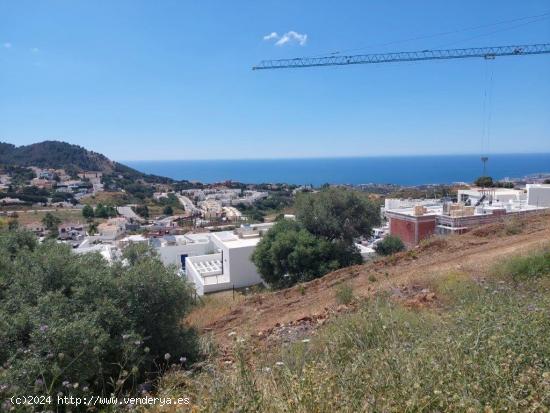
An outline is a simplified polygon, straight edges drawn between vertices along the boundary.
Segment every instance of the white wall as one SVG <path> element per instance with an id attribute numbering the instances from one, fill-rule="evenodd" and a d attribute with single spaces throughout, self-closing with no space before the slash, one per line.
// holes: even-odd
<path id="1" fill-rule="evenodd" d="M 237 288 L 247 287 L 253 285 L 261 283 L 262 279 L 258 273 L 255 266 L 251 260 L 251 256 L 256 246 L 247 246 L 245 247 L 233 248 L 229 249 L 229 256 L 230 282 Z"/>
<path id="2" fill-rule="evenodd" d="M 213 237 L 214 244 L 223 251 L 223 270 L 224 274 L 228 275 L 230 284 L 236 288 L 248 287 L 249 286 L 261 283 L 262 280 L 250 258 L 255 248 L 255 245 L 229 248 L 228 246 L 215 237 Z"/>
<path id="3" fill-rule="evenodd" d="M 118 236 L 124 234 L 120 231 L 119 231 L 115 228 L 110 228 L 99 232 L 98 239 L 105 241 L 114 241 Z"/>
<path id="4" fill-rule="evenodd" d="M 212 275 L 205 278 L 204 274 L 200 274 L 195 268 L 193 264 L 195 262 L 210 260 L 221 260 L 221 253 L 214 254 L 210 254 L 200 256 L 186 257 L 186 275 L 189 282 L 193 284 L 198 295 L 203 295 L 206 293 L 228 290 L 230 290 L 233 286 L 227 273 L 222 274 L 221 270 L 215 274 Z"/>
<path id="5" fill-rule="evenodd" d="M 196 293 L 201 296 L 204 295 L 204 285 L 203 283 L 200 275 L 195 269 L 192 265 L 189 265 L 189 258 L 186 258 L 186 276 L 190 283 L 192 283 L 194 286 Z"/>
<path id="6" fill-rule="evenodd" d="M 527 201 L 528 205 L 543 207 L 543 206 L 550 207 L 550 185 L 546 185 L 542 184 L 538 185 L 532 184 L 528 184 L 527 187 L 528 195 L 528 199 Z"/>
<path id="7" fill-rule="evenodd" d="M 159 247 L 157 250 L 164 265 L 175 265 L 179 268 L 181 268 L 181 255 L 187 254 L 188 256 L 203 255 L 212 251 L 215 247 L 211 241 L 206 243 L 194 243 L 178 245 L 168 245 Z"/>

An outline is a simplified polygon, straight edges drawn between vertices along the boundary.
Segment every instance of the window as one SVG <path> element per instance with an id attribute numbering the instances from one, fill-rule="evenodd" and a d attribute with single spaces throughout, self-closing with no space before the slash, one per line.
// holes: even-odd
<path id="1" fill-rule="evenodd" d="M 181 256 L 180 254 L 181 266 L 184 271 L 186 269 L 185 260 L 187 256 L 188 258 L 188 254 L 182 254 Z"/>

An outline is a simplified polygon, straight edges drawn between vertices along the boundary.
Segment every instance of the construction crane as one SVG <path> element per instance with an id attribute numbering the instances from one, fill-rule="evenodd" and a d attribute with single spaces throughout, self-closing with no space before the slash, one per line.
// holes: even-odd
<path id="1" fill-rule="evenodd" d="M 299 68 L 325 66 L 338 66 L 345 65 L 419 61 L 432 60 L 460 59 L 477 57 L 491 60 L 499 56 L 519 56 L 543 54 L 550 53 L 550 43 L 539 44 L 486 47 L 457 49 L 427 50 L 407 52 L 383 53 L 351 55 L 334 55 L 322 57 L 307 57 L 287 59 L 267 60 L 263 60 L 257 65 L 252 67 L 253 70 Z"/>
<path id="2" fill-rule="evenodd" d="M 483 58 L 487 60 L 492 60 L 499 56 L 522 56 L 529 55 L 546 54 L 550 53 L 550 43 L 544 43 L 541 44 L 501 46 L 457 49 L 429 50 L 406 52 L 348 55 L 333 55 L 322 57 L 306 57 L 289 59 L 263 60 L 257 65 L 252 67 L 253 70 L 282 69 L 348 65 L 421 61 L 472 58 Z M 489 157 L 482 154 L 481 159 L 483 166 L 483 176 L 487 175 L 487 164 Z"/>

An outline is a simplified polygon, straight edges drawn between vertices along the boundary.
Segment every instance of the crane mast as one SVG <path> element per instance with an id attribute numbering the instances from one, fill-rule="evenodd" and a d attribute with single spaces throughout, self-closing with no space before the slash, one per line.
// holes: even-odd
<path id="1" fill-rule="evenodd" d="M 494 59 L 498 56 L 519 56 L 543 54 L 550 53 L 550 43 L 543 44 L 519 45 L 470 48 L 414 51 L 408 52 L 379 53 L 373 54 L 345 55 L 334 55 L 322 57 L 307 57 L 287 59 L 267 60 L 263 60 L 257 65 L 252 67 L 253 70 L 300 68 L 326 66 L 338 66 L 345 65 L 419 61 L 472 58 Z"/>

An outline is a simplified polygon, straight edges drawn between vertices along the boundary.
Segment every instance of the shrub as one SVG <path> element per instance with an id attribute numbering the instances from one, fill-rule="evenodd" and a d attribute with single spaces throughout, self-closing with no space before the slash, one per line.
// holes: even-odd
<path id="1" fill-rule="evenodd" d="M 144 218 L 148 218 L 149 216 L 149 210 L 147 206 L 148 205 L 139 205 L 131 208 L 135 211 L 135 213 Z"/>
<path id="2" fill-rule="evenodd" d="M 342 283 L 337 287 L 335 295 L 337 303 L 339 304 L 346 305 L 352 302 L 353 298 L 354 298 L 353 294 L 353 290 L 352 286 L 348 283 Z"/>
<path id="3" fill-rule="evenodd" d="M 522 233 L 524 226 L 524 222 L 517 219 L 511 219 L 506 221 L 504 227 L 504 231 L 506 235 L 516 235 Z"/>
<path id="4" fill-rule="evenodd" d="M 57 230 L 57 228 L 61 223 L 61 222 L 60 218 L 53 214 L 49 212 L 48 211 L 42 219 L 42 223 L 46 228 L 48 230 L 54 231 L 52 230 Z"/>
<path id="5" fill-rule="evenodd" d="M 61 223 L 61 219 L 55 215 L 49 212 L 47 212 L 43 218 L 42 221 L 43 225 L 44 225 L 48 232 L 48 237 L 51 238 L 57 238 L 58 236 L 58 227 Z"/>
<path id="6" fill-rule="evenodd" d="M 493 181 L 492 177 L 488 176 L 479 176 L 474 182 L 475 185 L 479 187 L 492 187 L 493 185 Z"/>
<path id="7" fill-rule="evenodd" d="M 98 204 L 95 209 L 94 213 L 95 217 L 100 218 L 106 218 L 115 217 L 117 216 L 117 212 L 115 208 L 113 206 L 109 205 Z"/>
<path id="8" fill-rule="evenodd" d="M 395 237 L 397 236 L 387 235 L 382 241 L 378 242 L 375 246 L 375 251 L 380 255 L 387 256 L 404 250 L 405 246 L 399 237 Z"/>
<path id="9" fill-rule="evenodd" d="M 544 250 L 525 256 L 520 256 L 512 257 L 502 263 L 495 268 L 494 272 L 499 275 L 508 276 L 517 281 L 532 278 L 538 278 L 550 275 L 550 250 Z"/>
<path id="10" fill-rule="evenodd" d="M 50 241 L 38 244 L 31 233 L 20 231 L 0 233 L 0 366 L 0 383 L 8 385 L 3 395 L 54 395 L 59 392 L 76 396 L 109 394 L 135 390 L 139 383 L 153 379 L 167 359 L 177 361 L 181 357 L 192 359 L 197 357 L 195 332 L 181 323 L 192 302 L 189 288 L 172 267 L 167 269 L 151 251 L 123 264 L 119 262 L 109 264 L 98 254 L 73 254 L 68 246 Z M 127 256 L 135 256 L 128 246 Z"/>
<path id="11" fill-rule="evenodd" d="M 94 212 L 93 208 L 89 205 L 85 205 L 82 210 L 82 213 L 83 217 L 89 220 L 94 218 Z"/>

